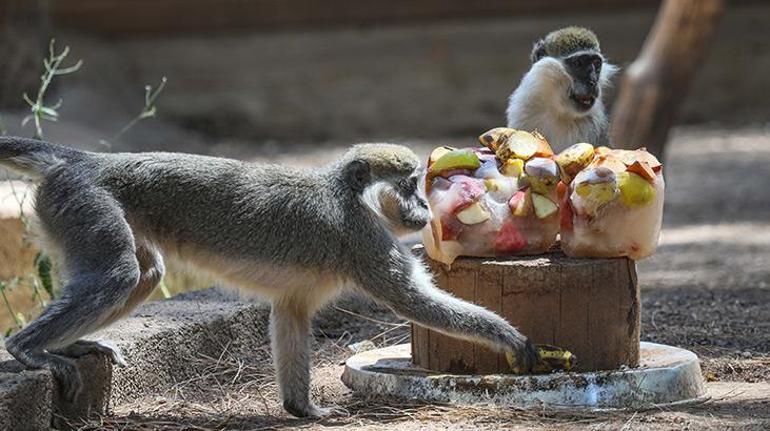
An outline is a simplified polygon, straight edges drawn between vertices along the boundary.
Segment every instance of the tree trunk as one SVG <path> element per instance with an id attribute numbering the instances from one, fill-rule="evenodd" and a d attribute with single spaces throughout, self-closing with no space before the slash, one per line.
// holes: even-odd
<path id="1" fill-rule="evenodd" d="M 459 297 L 476 303 L 498 313 L 535 342 L 541 344 L 550 344 L 570 350 L 577 358 L 576 371 L 617 369 L 623 365 L 634 367 L 639 364 L 639 343 L 640 313 L 639 292 L 634 261 L 624 258 L 598 259 L 583 259 L 567 258 L 560 251 L 539 256 L 495 258 L 460 257 L 449 267 L 425 257 L 439 287 Z M 462 374 L 510 373 L 509 367 L 504 357 L 482 346 L 443 335 L 414 324 L 412 330 L 413 363 L 429 370 Z M 422 249 L 418 248 L 417 254 L 423 256 Z"/>
<path id="2" fill-rule="evenodd" d="M 666 0 L 661 8 L 651 31 L 638 58 L 628 67 L 624 75 L 613 112 L 610 142 L 616 148 L 635 149 L 643 146 L 662 159 L 668 134 L 697 69 L 705 57 L 724 9 L 723 0 Z"/>

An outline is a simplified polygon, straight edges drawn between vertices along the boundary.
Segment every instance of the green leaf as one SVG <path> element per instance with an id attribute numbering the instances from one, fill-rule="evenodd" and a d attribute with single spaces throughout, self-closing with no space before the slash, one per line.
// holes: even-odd
<path id="1" fill-rule="evenodd" d="M 36 255 L 35 261 L 37 268 L 37 274 L 43 288 L 48 294 L 51 299 L 55 298 L 52 274 L 52 264 L 50 258 L 41 252 Z"/>

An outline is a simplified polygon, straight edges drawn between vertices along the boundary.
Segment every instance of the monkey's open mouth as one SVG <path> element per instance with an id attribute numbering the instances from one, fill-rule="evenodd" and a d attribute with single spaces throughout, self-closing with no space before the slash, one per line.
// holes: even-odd
<path id="1" fill-rule="evenodd" d="M 586 111 L 590 110 L 595 102 L 596 97 L 591 95 L 578 95 L 573 93 L 569 95 L 571 99 L 574 103 L 578 111 Z"/>

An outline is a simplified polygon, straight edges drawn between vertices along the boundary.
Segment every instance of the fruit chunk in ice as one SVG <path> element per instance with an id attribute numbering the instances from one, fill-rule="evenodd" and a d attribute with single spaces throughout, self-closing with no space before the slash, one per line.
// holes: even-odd
<path id="1" fill-rule="evenodd" d="M 525 217 L 530 214 L 530 209 L 532 205 L 531 200 L 531 191 L 528 189 L 517 191 L 511 198 L 509 202 L 509 206 L 511 211 L 514 216 L 521 217 Z"/>
<path id="2" fill-rule="evenodd" d="M 506 253 L 512 253 L 519 252 L 527 246 L 527 241 L 525 237 L 513 223 L 509 220 L 503 223 L 496 236 L 494 242 L 494 247 L 497 252 Z"/>
<path id="3" fill-rule="evenodd" d="M 562 180 L 565 184 L 569 184 L 575 176 L 591 162 L 595 156 L 593 145 L 586 143 L 578 143 L 569 147 L 560 153 L 555 158 L 555 162 L 559 165 Z"/>
<path id="4" fill-rule="evenodd" d="M 481 223 L 491 218 L 490 213 L 483 208 L 479 202 L 476 202 L 458 212 L 456 215 L 459 221 L 467 225 L 472 225 L 476 224 Z"/>
<path id="5" fill-rule="evenodd" d="M 566 192 L 560 197 L 562 249 L 570 256 L 583 257 L 604 257 L 627 256 L 633 259 L 640 259 L 651 255 L 656 248 L 662 219 L 664 183 L 660 164 L 654 170 L 650 162 L 657 163 L 657 159 L 642 150 L 631 151 L 623 150 L 597 149 L 598 154 L 588 167 L 577 174 Z"/>
<path id="6" fill-rule="evenodd" d="M 545 196 L 541 195 L 537 193 L 532 193 L 532 201 L 536 216 L 541 219 L 544 219 L 554 214 L 558 211 L 558 207 L 552 200 Z"/>
<path id="7" fill-rule="evenodd" d="M 618 188 L 623 202 L 626 206 L 632 207 L 645 205 L 651 202 L 655 197 L 655 189 L 649 182 L 637 174 L 630 172 L 622 172 L 617 175 Z"/>
<path id="8" fill-rule="evenodd" d="M 480 165 L 480 161 L 478 155 L 474 152 L 470 150 L 452 150 L 440 156 L 430 167 L 429 173 L 436 175 L 447 171 L 461 169 L 477 169 Z"/>

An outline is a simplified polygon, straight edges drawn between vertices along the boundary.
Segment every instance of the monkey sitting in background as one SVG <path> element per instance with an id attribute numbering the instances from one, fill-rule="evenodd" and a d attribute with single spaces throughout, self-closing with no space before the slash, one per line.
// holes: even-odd
<path id="1" fill-rule="evenodd" d="M 607 88 L 613 75 L 617 72 L 617 67 L 607 62 L 601 53 L 598 39 L 592 31 L 578 27 L 570 27 L 552 32 L 535 44 L 531 56 L 532 66 L 510 97 L 507 112 L 507 127 L 530 131 L 537 130 L 545 136 L 555 151 L 560 151 L 573 144 L 586 141 L 596 146 L 608 145 L 608 122 L 602 98 L 602 91 Z"/>
<path id="2" fill-rule="evenodd" d="M 272 304 L 270 322 L 273 357 L 284 408 L 296 417 L 320 416 L 326 413 L 309 400 L 311 319 L 314 313 L 346 289 L 361 292 L 392 309 L 395 313 L 428 328 L 514 354 L 522 368 L 528 371 L 540 358 L 530 341 L 495 313 L 457 298 L 437 288 L 423 264 L 399 243 L 395 235 L 420 230 L 431 217 L 420 182 L 423 174 L 417 156 L 406 147 L 384 144 L 355 145 L 338 162 L 310 171 L 281 166 L 251 164 L 227 159 L 175 153 L 91 153 L 30 139 L 0 137 L 0 163 L 32 176 L 39 182 L 34 204 L 48 249 L 61 259 L 64 280 L 62 294 L 37 319 L 6 340 L 6 349 L 27 368 L 50 368 L 68 401 L 80 392 L 81 378 L 71 359 L 94 351 L 108 353 L 117 364 L 124 361 L 116 348 L 105 343 L 79 339 L 127 315 L 148 296 L 164 275 L 163 254 L 173 255 L 215 275 L 227 283 L 265 296 Z"/>

